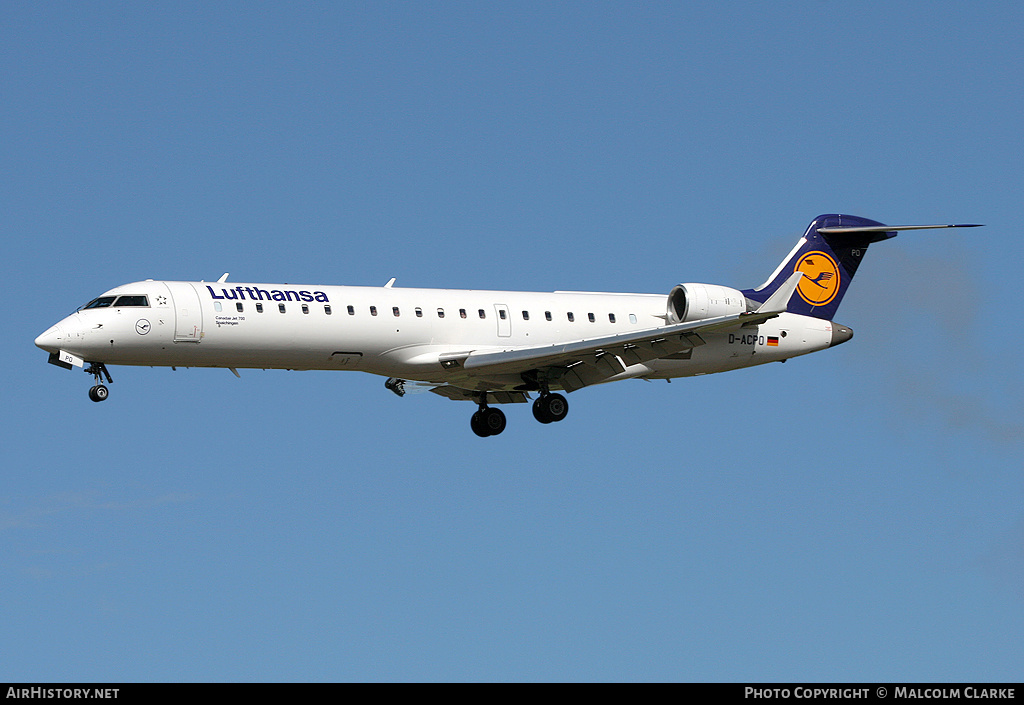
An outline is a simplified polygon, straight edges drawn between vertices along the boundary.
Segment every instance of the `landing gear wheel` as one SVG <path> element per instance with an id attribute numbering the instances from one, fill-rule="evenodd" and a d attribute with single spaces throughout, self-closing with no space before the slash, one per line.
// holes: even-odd
<path id="1" fill-rule="evenodd" d="M 568 412 L 568 403 L 564 396 L 557 394 L 546 394 L 539 397 L 533 404 L 533 413 L 536 419 L 540 422 L 546 424 L 563 420 L 566 416 Z"/>
<path id="2" fill-rule="evenodd" d="M 484 427 L 482 419 L 482 411 L 476 411 L 471 418 L 471 428 L 474 433 L 480 437 L 486 437 L 492 434 Z"/>
<path id="3" fill-rule="evenodd" d="M 540 397 L 534 401 L 532 407 L 533 415 L 537 421 L 543 424 L 548 424 L 552 422 L 552 419 L 547 414 L 544 397 Z"/>
<path id="4" fill-rule="evenodd" d="M 498 435 L 504 431 L 506 426 L 506 418 L 503 412 L 497 408 L 487 408 L 481 412 L 484 427 L 489 431 L 489 435 Z"/>
<path id="5" fill-rule="evenodd" d="M 90 389 L 88 394 L 90 399 L 95 402 L 100 402 L 106 400 L 109 395 L 109 389 L 102 383 L 105 376 L 107 383 L 112 383 L 112 378 L 103 363 L 92 362 L 84 371 L 88 374 L 92 375 L 96 384 Z"/>
<path id="6" fill-rule="evenodd" d="M 474 413 L 471 418 L 471 428 L 475 434 L 481 437 L 487 437 L 497 435 L 503 432 L 506 426 L 506 418 L 501 409 L 486 407 Z"/>

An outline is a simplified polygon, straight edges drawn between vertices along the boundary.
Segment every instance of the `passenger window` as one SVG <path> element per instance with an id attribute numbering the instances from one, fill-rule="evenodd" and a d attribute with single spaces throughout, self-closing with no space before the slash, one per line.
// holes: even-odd
<path id="1" fill-rule="evenodd" d="M 394 308 L 393 306 L 393 314 L 396 318 L 400 316 L 400 312 L 399 307 L 395 306 Z"/>
<path id="2" fill-rule="evenodd" d="M 570 322 L 574 322 L 574 315 L 572 312 L 568 312 L 567 315 L 568 321 Z"/>
<path id="3" fill-rule="evenodd" d="M 614 313 L 610 313 L 608 314 L 609 320 L 609 322 L 614 324 L 616 322 L 616 318 Z"/>
<path id="4" fill-rule="evenodd" d="M 486 318 L 486 314 L 484 309 L 478 309 L 479 318 L 481 319 L 485 319 Z"/>
<path id="5" fill-rule="evenodd" d="M 355 311 L 354 306 L 350 305 L 347 306 L 347 311 L 349 315 L 355 315 Z"/>
<path id="6" fill-rule="evenodd" d="M 635 314 L 631 314 L 629 315 L 630 323 L 635 324 L 637 323 L 637 318 Z"/>
<path id="7" fill-rule="evenodd" d="M 304 315 L 309 313 L 309 308 L 307 304 L 303 304 L 301 308 Z"/>
<path id="8" fill-rule="evenodd" d="M 596 321 L 595 314 L 593 313 L 588 313 L 588 318 L 589 322 L 593 323 Z"/>
<path id="9" fill-rule="evenodd" d="M 524 321 L 528 321 L 529 319 L 529 312 L 525 310 L 523 311 L 522 312 L 522 316 Z"/>
<path id="10" fill-rule="evenodd" d="M 214 301 L 214 307 L 216 312 L 222 312 L 222 303 L 218 301 Z"/>
<path id="11" fill-rule="evenodd" d="M 284 313 L 286 313 L 286 307 L 284 303 L 280 303 L 279 306 L 279 312 L 283 314 Z"/>
<path id="12" fill-rule="evenodd" d="M 499 316 L 501 320 L 506 320 L 506 311 L 503 309 L 499 309 Z"/>
<path id="13" fill-rule="evenodd" d="M 416 307 L 415 309 L 415 313 L 416 317 L 420 318 L 423 316 L 423 312 L 421 308 L 420 307 Z"/>
<path id="14" fill-rule="evenodd" d="M 256 303 L 256 309 L 257 313 L 262 313 L 263 311 L 263 304 L 261 303 Z"/>
<path id="15" fill-rule="evenodd" d="M 326 305 L 325 304 L 324 309 L 326 315 L 330 315 L 332 314 L 332 310 L 330 305 Z"/>
<path id="16" fill-rule="evenodd" d="M 377 310 L 376 306 L 370 306 L 370 310 L 371 316 L 377 316 Z"/>
<path id="17" fill-rule="evenodd" d="M 244 312 L 244 307 L 243 303 L 239 302 L 236 302 L 236 308 L 237 312 L 241 313 Z"/>
<path id="18" fill-rule="evenodd" d="M 545 311 L 545 319 L 548 321 L 552 321 L 552 315 L 550 311 Z"/>
<path id="19" fill-rule="evenodd" d="M 459 309 L 460 313 L 460 317 L 464 319 L 467 318 L 467 314 L 466 309 L 462 308 L 463 309 Z"/>
<path id="20" fill-rule="evenodd" d="M 438 318 L 444 319 L 445 315 L 444 310 L 443 308 L 438 308 L 437 311 Z"/>

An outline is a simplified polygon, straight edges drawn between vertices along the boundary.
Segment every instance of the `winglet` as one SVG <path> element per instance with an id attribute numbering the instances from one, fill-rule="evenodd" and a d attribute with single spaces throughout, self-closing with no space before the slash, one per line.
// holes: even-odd
<path id="1" fill-rule="evenodd" d="M 801 279 L 804 275 L 802 271 L 795 271 L 754 313 L 781 313 L 786 311 L 790 299 L 796 290 Z"/>

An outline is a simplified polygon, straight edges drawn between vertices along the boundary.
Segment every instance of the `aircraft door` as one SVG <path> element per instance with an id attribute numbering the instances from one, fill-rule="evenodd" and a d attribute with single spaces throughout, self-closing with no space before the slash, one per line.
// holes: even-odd
<path id="1" fill-rule="evenodd" d="M 175 317 L 175 325 L 174 342 L 200 342 L 203 335 L 203 325 L 201 304 L 198 293 L 192 284 L 187 282 L 165 282 L 171 296 Z"/>
<path id="2" fill-rule="evenodd" d="M 507 305 L 503 304 L 494 304 L 497 321 L 497 335 L 500 337 L 511 337 L 511 316 Z"/>

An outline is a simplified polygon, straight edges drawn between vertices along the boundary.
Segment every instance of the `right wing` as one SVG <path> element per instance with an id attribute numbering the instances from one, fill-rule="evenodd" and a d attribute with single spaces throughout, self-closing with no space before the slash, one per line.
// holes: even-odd
<path id="1" fill-rule="evenodd" d="M 461 371 L 465 377 L 482 379 L 542 371 L 549 380 L 556 381 L 569 392 L 626 371 L 624 366 L 637 364 L 683 352 L 704 344 L 703 335 L 724 330 L 756 325 L 775 317 L 784 311 L 803 274 L 796 271 L 770 298 L 755 311 L 665 326 L 592 339 L 585 339 L 568 343 L 495 351 L 450 353 L 441 355 L 438 362 L 448 371 Z"/>

